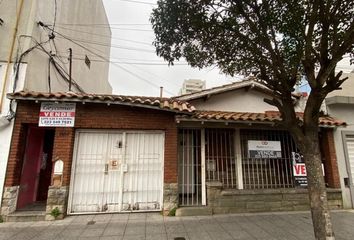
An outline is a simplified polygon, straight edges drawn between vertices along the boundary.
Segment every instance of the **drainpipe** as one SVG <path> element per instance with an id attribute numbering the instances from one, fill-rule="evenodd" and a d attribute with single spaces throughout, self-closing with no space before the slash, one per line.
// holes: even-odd
<path id="1" fill-rule="evenodd" d="M 0 101 L 0 114 L 2 111 L 3 104 L 4 100 L 4 97 L 8 79 L 9 77 L 9 71 L 11 62 L 13 55 L 18 28 L 21 15 L 23 7 L 24 0 L 20 0 L 19 10 L 17 12 L 15 27 L 14 32 L 12 38 L 11 46 L 10 51 L 7 62 L 4 79 L 3 81 L 2 88 L 1 96 Z"/>

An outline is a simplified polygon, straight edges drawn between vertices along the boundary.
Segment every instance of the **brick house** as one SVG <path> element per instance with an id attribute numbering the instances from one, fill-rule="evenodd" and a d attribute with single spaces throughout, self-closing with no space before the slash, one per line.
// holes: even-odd
<path id="1" fill-rule="evenodd" d="M 178 206 L 177 215 L 200 214 L 308 209 L 306 178 L 303 173 L 295 174 L 294 166 L 301 167 L 301 157 L 289 133 L 276 124 L 280 119 L 279 112 L 262 102 L 269 91 L 252 80 L 232 84 L 170 99 L 160 98 L 64 93 L 51 94 L 31 92 L 20 92 L 7 95 L 18 102 L 18 108 L 6 176 L 1 214 L 8 220 L 26 208 L 40 205 L 42 213 L 39 218 L 53 219 L 52 210 L 58 208 L 62 216 L 66 214 L 116 212 L 162 211 L 166 214 Z M 327 116 L 320 119 L 324 170 L 331 208 L 342 208 L 342 203 L 337 164 L 333 140 L 333 129 L 346 124 Z M 74 111 L 75 121 L 73 127 L 38 127 L 38 123 L 43 126 L 44 106 L 60 106 L 68 103 L 75 103 Z M 294 96 L 294 101 L 299 101 L 298 97 Z"/>
<path id="2" fill-rule="evenodd" d="M 176 154 L 177 132 L 175 117 L 176 112 L 183 112 L 187 114 L 194 109 L 190 105 L 181 101 L 156 98 L 117 96 L 110 95 L 56 94 L 20 93 L 10 95 L 19 102 L 13 135 L 3 197 L 2 215 L 8 215 L 18 209 L 29 207 L 40 201 L 46 209 L 48 219 L 52 210 L 57 207 L 62 213 L 66 213 L 68 204 L 68 195 L 71 200 L 69 213 L 84 212 L 158 210 L 163 210 L 162 206 L 173 208 L 170 204 L 163 204 L 162 199 L 173 199 L 169 196 L 176 192 L 177 172 Z M 75 123 L 75 128 L 66 127 L 38 127 L 41 101 L 52 102 L 76 102 Z M 55 175 L 54 165 L 57 160 L 63 161 L 63 174 Z M 154 186 L 139 187 L 145 183 L 137 180 L 138 175 L 143 178 L 145 173 L 147 180 L 155 181 Z M 123 180 L 120 174 L 124 164 L 129 164 L 127 171 L 133 174 L 126 173 Z M 108 145 L 112 148 L 104 153 L 95 144 Z M 48 158 L 46 172 L 42 171 L 44 155 Z M 128 184 L 118 186 L 116 181 L 124 181 Z M 75 189 L 75 193 L 69 194 L 69 186 Z M 128 163 L 123 163 L 122 158 L 130 159 Z M 85 164 L 90 165 L 91 169 L 85 168 Z M 143 195 L 150 189 L 149 196 Z M 40 175 L 40 180 L 36 179 L 35 175 Z M 126 192 L 116 192 L 124 188 Z M 124 148 L 127 153 L 121 153 Z M 43 192 L 48 194 L 40 196 Z M 132 155 L 137 156 L 133 160 Z M 150 165 L 146 169 L 144 165 Z M 117 193 L 121 198 L 117 199 Z M 142 202 L 139 206 L 138 201 Z"/>
<path id="3" fill-rule="evenodd" d="M 208 206 L 203 213 L 228 213 L 241 212 L 305 210 L 309 209 L 307 192 L 306 188 L 307 182 L 305 172 L 296 172 L 299 168 L 305 166 L 300 153 L 287 130 L 277 123 L 281 118 L 277 109 L 264 102 L 264 98 L 269 98 L 272 94 L 270 90 L 252 78 L 242 81 L 176 97 L 176 99 L 186 101 L 195 107 L 196 111 L 191 115 L 178 115 L 176 119 L 179 133 L 179 163 L 179 207 L 177 214 L 188 214 L 189 209 L 182 206 Z M 333 130 L 346 124 L 329 116 L 322 116 L 320 120 L 320 137 L 324 174 L 331 208 L 342 208 L 343 204 L 341 195 L 339 174 L 335 148 L 333 142 Z M 295 109 L 301 120 L 304 104 L 303 94 L 293 94 Z M 195 176 L 199 179 L 196 181 L 190 176 Z"/>

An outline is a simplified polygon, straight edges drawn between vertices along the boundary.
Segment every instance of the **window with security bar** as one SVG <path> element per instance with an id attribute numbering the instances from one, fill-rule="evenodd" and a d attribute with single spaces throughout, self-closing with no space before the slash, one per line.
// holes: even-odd
<path id="1" fill-rule="evenodd" d="M 234 129 L 205 129 L 205 144 L 206 172 L 206 181 L 218 181 L 222 183 L 224 188 L 236 188 L 237 186 L 236 161 L 235 156 L 234 133 L 235 133 Z"/>
<path id="2" fill-rule="evenodd" d="M 292 154 L 298 151 L 293 139 L 287 131 L 275 130 L 265 130 L 245 129 L 241 129 L 240 134 L 242 154 L 242 163 L 243 183 L 244 189 L 259 189 L 282 188 L 294 188 L 294 182 L 292 170 Z"/>

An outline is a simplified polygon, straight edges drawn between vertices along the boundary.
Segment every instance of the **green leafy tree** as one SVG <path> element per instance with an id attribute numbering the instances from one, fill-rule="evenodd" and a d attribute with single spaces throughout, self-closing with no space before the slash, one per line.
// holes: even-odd
<path id="1" fill-rule="evenodd" d="M 277 107 L 282 115 L 282 122 L 292 135 L 304 157 L 307 168 L 308 178 L 308 186 L 314 230 L 316 239 L 334 239 L 321 163 L 318 134 L 319 128 L 320 106 L 329 92 L 339 89 L 345 78 L 341 78 L 342 72 L 336 73 L 335 69 L 338 62 L 347 54 L 354 55 L 354 0 L 297 0 L 274 0 L 270 1 L 252 0 L 159 0 L 157 7 L 153 11 L 151 19 L 156 38 L 154 42 L 158 56 L 162 57 L 171 64 L 183 57 L 194 67 L 202 68 L 215 65 L 223 72 L 230 75 L 239 74 L 257 76 L 261 82 L 273 91 L 273 99 L 264 99 L 268 103 Z M 297 118 L 291 94 L 302 76 L 305 76 L 311 88 L 302 121 Z"/>

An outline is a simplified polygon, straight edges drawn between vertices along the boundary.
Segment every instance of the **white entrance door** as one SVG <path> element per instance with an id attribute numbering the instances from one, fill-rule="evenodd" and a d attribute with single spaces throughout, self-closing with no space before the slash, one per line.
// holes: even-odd
<path id="1" fill-rule="evenodd" d="M 68 213 L 98 212 L 143 211 L 150 210 L 161 210 L 162 197 L 164 136 L 163 133 L 149 132 L 123 132 L 119 133 L 107 132 L 78 131 L 76 135 L 75 152 L 72 173 Z"/>

